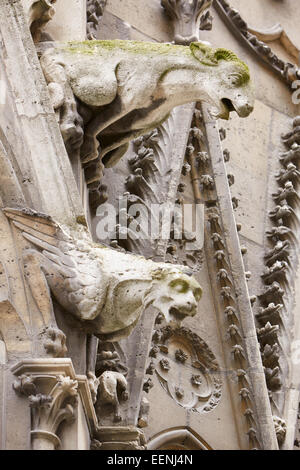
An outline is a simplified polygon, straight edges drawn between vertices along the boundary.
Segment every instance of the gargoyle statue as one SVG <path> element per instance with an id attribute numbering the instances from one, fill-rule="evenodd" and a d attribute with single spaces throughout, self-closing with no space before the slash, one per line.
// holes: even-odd
<path id="1" fill-rule="evenodd" d="M 184 266 L 153 262 L 142 257 L 120 252 L 93 242 L 84 226 L 75 223 L 73 227 L 61 227 L 48 216 L 30 210 L 4 209 L 5 214 L 22 233 L 25 240 L 31 243 L 23 251 L 24 272 L 34 298 L 42 315 L 46 327 L 56 324 L 50 291 L 67 316 L 71 316 L 80 330 L 106 341 L 117 341 L 128 336 L 137 323 L 143 310 L 151 304 L 163 313 L 167 321 L 177 323 L 187 316 L 194 316 L 197 311 L 197 306 L 202 294 L 201 286 L 189 275 L 188 269 Z"/>
<path id="2" fill-rule="evenodd" d="M 194 42 L 189 46 L 144 42 L 124 41 L 120 40 L 102 41 L 90 41 L 54 44 L 41 55 L 41 64 L 49 89 L 53 104 L 59 115 L 61 131 L 65 141 L 79 139 L 77 146 L 81 147 L 81 159 L 84 164 L 98 157 L 98 146 L 100 141 L 100 156 L 103 164 L 108 167 L 113 166 L 125 154 L 130 141 L 156 128 L 167 118 L 174 107 L 190 102 L 205 101 L 212 105 L 212 113 L 215 118 L 228 119 L 230 112 L 235 110 L 240 117 L 247 117 L 253 110 L 253 91 L 248 67 L 232 52 L 222 48 L 213 49 L 204 43 Z M 84 136 L 77 130 L 81 117 L 84 122 Z M 76 111 L 77 103 L 81 116 Z"/>

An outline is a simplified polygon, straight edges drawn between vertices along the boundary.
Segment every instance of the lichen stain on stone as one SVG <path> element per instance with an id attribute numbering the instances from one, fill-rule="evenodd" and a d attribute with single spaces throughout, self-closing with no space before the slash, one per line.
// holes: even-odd
<path id="1" fill-rule="evenodd" d="M 243 71 L 242 84 L 247 83 L 250 79 L 249 69 L 245 62 L 239 59 L 237 55 L 233 52 L 224 48 L 219 48 L 215 49 L 203 43 L 199 42 L 192 43 L 188 46 L 177 45 L 166 43 L 147 42 L 123 40 L 91 40 L 87 41 L 77 41 L 69 42 L 67 47 L 65 48 L 68 52 L 86 54 L 90 55 L 103 54 L 104 51 L 108 52 L 117 49 L 122 50 L 136 54 L 170 54 L 194 56 L 203 64 L 209 66 L 217 66 L 220 60 L 230 61 L 239 63 Z"/>

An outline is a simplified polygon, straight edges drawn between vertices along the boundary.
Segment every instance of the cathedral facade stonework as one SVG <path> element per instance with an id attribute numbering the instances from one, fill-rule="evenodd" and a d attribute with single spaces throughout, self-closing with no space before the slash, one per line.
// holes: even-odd
<path id="1" fill-rule="evenodd" d="M 300 10 L 293 0 L 251 0 L 167 0 L 0 0 L 0 450 L 183 450 L 291 450 L 299 448 L 300 356 L 299 285 L 300 83 L 300 36 L 297 20 Z M 129 462 L 140 465 L 138 456 Z"/>

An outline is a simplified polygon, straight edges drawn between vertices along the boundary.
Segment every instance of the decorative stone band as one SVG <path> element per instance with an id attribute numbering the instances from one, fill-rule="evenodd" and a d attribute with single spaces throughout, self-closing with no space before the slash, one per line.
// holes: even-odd
<path id="1" fill-rule="evenodd" d="M 86 417 L 87 424 L 92 435 L 98 425 L 88 381 L 86 376 L 76 376 L 72 363 L 70 359 L 32 359 L 22 361 L 13 366 L 11 370 L 17 377 L 13 385 L 14 390 L 18 395 L 28 397 L 31 410 L 31 436 L 32 448 L 35 450 L 55 450 L 61 446 L 60 440 L 57 434 L 58 428 L 62 422 L 70 422 L 76 419 L 76 413 L 78 398 L 80 398 Z"/>
<path id="2" fill-rule="evenodd" d="M 101 443 L 101 448 L 100 446 L 96 446 L 92 443 L 94 451 L 95 450 L 146 450 L 146 442 L 144 434 L 141 430 L 135 427 L 131 426 L 120 426 L 104 427 L 100 426 L 95 434 L 96 442 Z"/>

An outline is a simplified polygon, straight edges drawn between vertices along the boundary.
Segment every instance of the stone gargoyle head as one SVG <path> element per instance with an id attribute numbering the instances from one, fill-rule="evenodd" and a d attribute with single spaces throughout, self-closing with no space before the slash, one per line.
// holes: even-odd
<path id="1" fill-rule="evenodd" d="M 86 332 L 108 341 L 117 341 L 128 336 L 136 325 L 144 309 L 151 304 L 164 314 L 167 322 L 179 323 L 185 316 L 194 316 L 202 293 L 201 286 L 190 276 L 189 268 L 182 266 L 155 262 L 136 255 L 121 252 L 92 242 L 88 232 L 82 225 L 76 224 L 72 227 L 61 227 L 48 216 L 30 210 L 4 209 L 5 214 L 21 232 L 27 243 L 23 252 L 24 272 L 37 305 L 44 320 L 45 326 L 56 322 L 49 290 L 66 315 L 74 319 L 74 325 Z"/>
<path id="2" fill-rule="evenodd" d="M 76 141 L 80 148 L 81 161 L 85 164 L 100 157 L 103 165 L 109 167 L 115 165 L 127 150 L 130 141 L 156 128 L 167 119 L 174 107 L 187 103 L 203 101 L 208 103 L 215 118 L 228 119 L 230 111 L 236 111 L 240 117 L 246 117 L 252 112 L 254 101 L 253 92 L 248 66 L 231 51 L 221 48 L 215 49 L 202 42 L 193 42 L 190 46 L 145 42 L 118 40 L 93 41 L 89 41 L 55 44 L 41 56 L 41 63 L 48 85 L 54 108 L 58 110 L 62 105 L 65 111 L 60 114 L 60 126 L 65 143 Z M 85 117 L 84 134 L 81 128 L 76 139 L 77 125 L 81 118 L 74 114 L 76 107 L 76 101 L 70 102 L 72 94 L 79 100 L 81 109 Z"/>
<path id="3" fill-rule="evenodd" d="M 212 113 L 216 118 L 229 119 L 230 112 L 235 111 L 241 118 L 246 117 L 253 111 L 254 99 L 254 89 L 253 84 L 250 79 L 250 74 L 248 66 L 232 51 L 222 48 L 214 49 L 204 43 L 199 42 L 195 43 L 191 43 L 190 48 L 193 55 L 202 64 L 208 66 L 208 71 L 209 77 L 206 83 L 207 92 L 206 101 L 212 104 Z"/>

